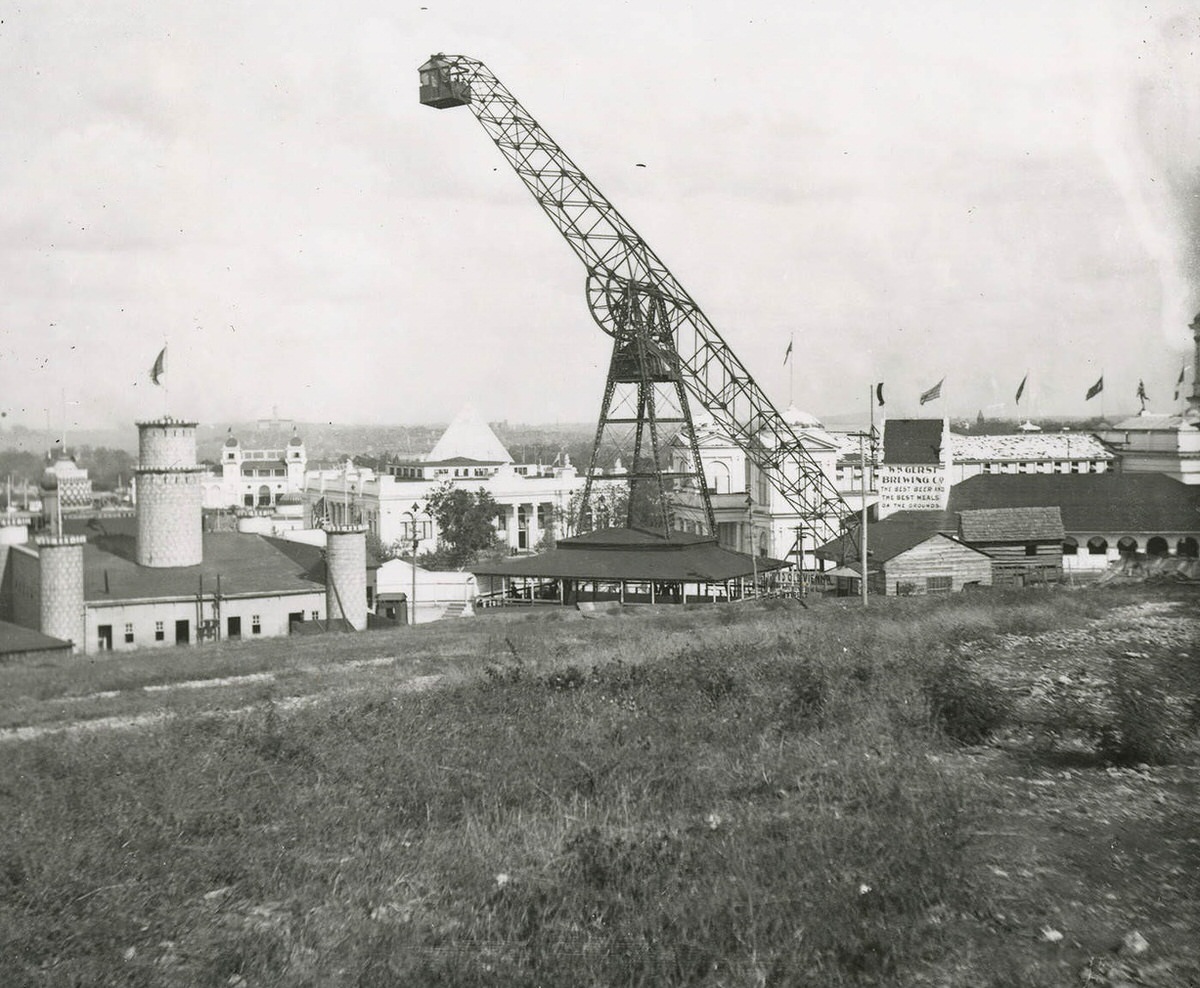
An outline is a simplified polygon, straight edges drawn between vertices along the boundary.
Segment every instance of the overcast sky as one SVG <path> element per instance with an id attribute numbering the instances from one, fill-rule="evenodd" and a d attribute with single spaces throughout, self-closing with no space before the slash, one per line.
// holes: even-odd
<path id="1" fill-rule="evenodd" d="M 1131 409 L 1142 377 L 1154 410 L 1167 411 L 1200 298 L 1195 229 L 1200 139 L 1200 3 L 1040 2 L 669 2 L 454 0 L 308 2 L 0 0 L 0 406 L 10 423 L 59 424 L 64 390 L 69 424 L 118 425 L 164 410 L 206 422 L 269 416 L 340 422 L 445 422 L 468 400 L 493 421 L 589 421 L 597 415 L 610 348 L 586 311 L 583 269 L 467 109 L 437 111 L 418 105 L 416 67 L 435 51 L 471 55 L 487 64 L 657 251 L 775 401 L 830 416 L 863 407 L 871 381 L 885 380 L 889 414 L 916 414 L 918 393 L 945 377 L 946 402 L 925 412 L 1014 414 L 1013 392 L 1028 369 L 1033 414 L 1099 413 L 1083 394 L 1103 371 L 1107 410 Z M 167 395 L 150 385 L 147 372 L 169 340 Z M 794 380 L 782 357 L 794 333 Z"/>

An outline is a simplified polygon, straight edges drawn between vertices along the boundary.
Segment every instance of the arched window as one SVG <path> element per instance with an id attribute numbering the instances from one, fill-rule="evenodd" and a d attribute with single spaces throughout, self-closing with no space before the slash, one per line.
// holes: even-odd
<path id="1" fill-rule="evenodd" d="M 1154 536 L 1148 540 L 1146 551 L 1148 555 L 1155 556 L 1165 556 L 1169 555 L 1169 547 L 1166 539 L 1160 536 Z"/>
<path id="2" fill-rule="evenodd" d="M 1108 550 L 1108 543 L 1104 538 L 1096 536 L 1089 539 L 1087 545 L 1088 554 L 1093 555 L 1106 555 Z"/>
<path id="3" fill-rule="evenodd" d="M 730 493 L 730 471 L 728 465 L 720 461 L 715 461 L 709 464 L 707 482 L 710 491 L 714 493 Z"/>
<path id="4" fill-rule="evenodd" d="M 258 506 L 263 507 L 268 507 L 272 504 L 271 497 L 271 493 L 270 488 L 266 485 L 261 485 L 258 489 Z"/>
<path id="5" fill-rule="evenodd" d="M 1189 536 L 1183 538 L 1178 541 L 1176 551 L 1176 556 L 1187 558 L 1196 558 L 1200 557 L 1200 545 L 1195 538 Z"/>
<path id="6" fill-rule="evenodd" d="M 1117 548 L 1119 553 L 1124 554 L 1129 554 L 1137 552 L 1138 548 L 1136 539 L 1130 536 L 1125 536 L 1118 541 Z"/>
<path id="7" fill-rule="evenodd" d="M 1065 537 L 1062 549 L 1064 556 L 1074 556 L 1078 554 L 1079 544 L 1075 538 L 1071 537 Z"/>

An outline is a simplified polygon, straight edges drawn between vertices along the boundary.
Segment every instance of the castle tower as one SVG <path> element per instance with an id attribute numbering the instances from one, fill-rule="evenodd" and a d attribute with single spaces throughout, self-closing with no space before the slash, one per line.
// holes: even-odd
<path id="1" fill-rule="evenodd" d="M 139 565 L 150 567 L 171 567 L 196 565 L 202 562 L 202 489 L 200 483 L 202 468 L 196 465 L 196 423 L 165 417 L 159 420 L 139 423 L 139 464 L 137 470 L 137 535 L 136 560 Z"/>
<path id="2" fill-rule="evenodd" d="M 333 526 L 326 529 L 327 539 L 326 549 L 327 615 L 331 621 L 344 617 L 354 630 L 364 630 L 367 624 L 365 527 L 357 526 Z"/>
<path id="3" fill-rule="evenodd" d="M 44 634 L 72 642 L 76 653 L 84 651 L 86 633 L 84 599 L 83 545 L 86 541 L 85 536 L 37 536 L 40 591 L 40 631 Z"/>

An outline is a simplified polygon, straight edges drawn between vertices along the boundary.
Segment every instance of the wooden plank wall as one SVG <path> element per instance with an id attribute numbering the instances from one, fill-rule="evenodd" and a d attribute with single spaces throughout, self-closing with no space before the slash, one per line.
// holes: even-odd
<path id="1" fill-rule="evenodd" d="M 966 583 L 976 583 L 982 586 L 991 586 L 993 581 L 992 560 L 965 546 L 945 538 L 932 538 L 887 561 L 883 566 L 887 595 L 897 595 L 901 584 L 913 585 L 912 593 L 922 595 L 926 593 L 926 581 L 928 577 L 951 577 L 951 592 L 961 591 Z"/>

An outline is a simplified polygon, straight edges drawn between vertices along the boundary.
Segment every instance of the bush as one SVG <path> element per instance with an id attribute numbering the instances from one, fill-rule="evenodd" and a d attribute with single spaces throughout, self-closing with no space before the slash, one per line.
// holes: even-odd
<path id="1" fill-rule="evenodd" d="M 1126 653 L 1113 660 L 1110 678 L 1110 717 L 1096 729 L 1096 750 L 1107 760 L 1117 764 L 1164 764 L 1170 762 L 1178 752 L 1184 733 L 1184 720 L 1174 708 L 1167 690 L 1147 656 L 1135 653 Z"/>
<path id="2" fill-rule="evenodd" d="M 976 744 L 985 740 L 1010 719 L 1012 705 L 1000 687 L 988 680 L 979 677 L 954 660 L 945 660 L 927 679 L 923 691 L 929 706 L 931 719 L 940 731 L 954 740 L 964 744 Z"/>

